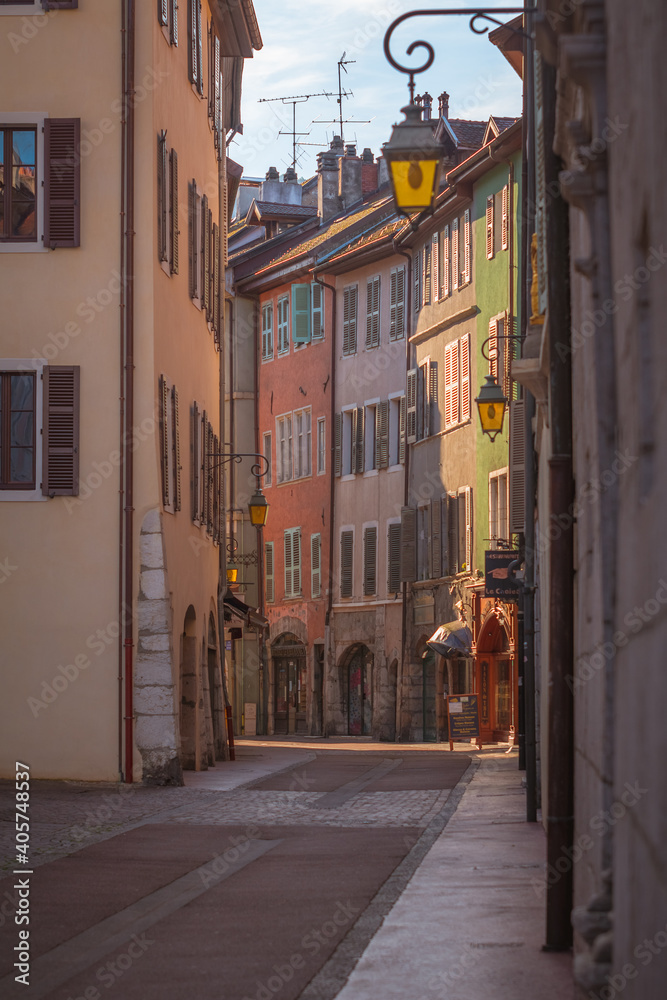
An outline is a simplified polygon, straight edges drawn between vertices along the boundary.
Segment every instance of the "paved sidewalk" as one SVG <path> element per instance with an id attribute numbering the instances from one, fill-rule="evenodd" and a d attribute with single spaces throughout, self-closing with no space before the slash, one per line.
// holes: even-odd
<path id="1" fill-rule="evenodd" d="M 544 875 L 545 837 L 541 825 L 525 823 L 525 796 L 514 754 L 475 752 L 465 751 L 475 758 L 467 776 L 468 782 L 458 807 L 361 956 L 342 991 L 336 993 L 337 1000 L 481 1000 L 572 1000 L 571 956 L 544 952 Z M 330 996 L 338 965 L 345 961 L 345 942 L 304 992 L 304 1000 Z"/>

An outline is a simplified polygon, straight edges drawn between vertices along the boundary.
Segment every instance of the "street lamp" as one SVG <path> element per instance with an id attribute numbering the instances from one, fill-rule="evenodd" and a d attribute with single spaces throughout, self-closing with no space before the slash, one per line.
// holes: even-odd
<path id="1" fill-rule="evenodd" d="M 492 442 L 502 430 L 505 412 L 508 404 L 508 400 L 493 375 L 488 375 L 484 384 L 480 389 L 479 394 L 475 399 L 478 409 L 483 433 L 488 435 Z"/>
<path id="2" fill-rule="evenodd" d="M 443 159 L 443 147 L 434 139 L 432 123 L 421 119 L 422 110 L 416 103 L 411 103 L 400 109 L 406 118 L 395 125 L 390 139 L 383 147 L 383 154 L 388 165 L 395 205 L 399 213 L 406 216 L 433 208 L 438 191 Z"/>
<path id="3" fill-rule="evenodd" d="M 257 527 L 263 527 L 266 523 L 268 512 L 268 502 L 262 491 L 260 486 L 258 485 L 254 494 L 251 498 L 248 505 L 251 523 Z"/>

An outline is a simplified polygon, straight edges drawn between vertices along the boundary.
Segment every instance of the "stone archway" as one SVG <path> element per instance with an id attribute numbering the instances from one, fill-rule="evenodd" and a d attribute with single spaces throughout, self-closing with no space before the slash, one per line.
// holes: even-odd
<path id="1" fill-rule="evenodd" d="M 510 650 L 510 639 L 504 616 L 497 614 L 494 608 L 487 616 L 481 626 L 477 643 L 476 659 L 477 688 L 480 695 L 480 718 L 483 735 L 492 742 L 507 742 L 515 728 L 516 702 L 516 678 L 515 659 Z"/>
<path id="2" fill-rule="evenodd" d="M 272 642 L 271 647 L 274 687 L 274 733 L 279 734 L 305 734 L 308 730 L 307 720 L 308 708 L 308 671 L 306 646 L 293 633 L 285 632 Z"/>
<path id="3" fill-rule="evenodd" d="M 181 647 L 179 712 L 180 734 L 180 757 L 183 770 L 195 770 L 197 766 L 197 661 L 196 614 L 191 604 L 185 614 Z"/>
<path id="4" fill-rule="evenodd" d="M 342 659 L 343 682 L 340 688 L 346 692 L 347 714 L 347 733 L 354 736 L 370 735 L 372 728 L 373 704 L 372 694 L 373 688 L 373 653 L 366 645 L 358 643 L 347 650 Z"/>

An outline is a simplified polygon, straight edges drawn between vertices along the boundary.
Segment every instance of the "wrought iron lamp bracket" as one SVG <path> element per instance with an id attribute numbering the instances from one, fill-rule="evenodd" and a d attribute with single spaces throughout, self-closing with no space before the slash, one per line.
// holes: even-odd
<path id="1" fill-rule="evenodd" d="M 264 467 L 258 462 L 252 465 L 250 473 L 258 479 L 260 479 L 267 475 L 270 465 L 268 458 L 261 453 L 206 452 L 206 459 L 218 458 L 222 460 L 215 463 L 215 467 L 222 465 L 232 460 L 239 463 L 245 458 L 258 458 L 264 465 Z"/>
<path id="2" fill-rule="evenodd" d="M 491 360 L 489 356 L 485 351 L 485 347 L 489 344 L 491 340 L 508 340 L 522 342 L 522 336 L 515 334 L 503 335 L 499 334 L 495 336 L 486 338 L 481 345 L 480 349 L 481 353 L 485 360 L 489 361 Z"/>

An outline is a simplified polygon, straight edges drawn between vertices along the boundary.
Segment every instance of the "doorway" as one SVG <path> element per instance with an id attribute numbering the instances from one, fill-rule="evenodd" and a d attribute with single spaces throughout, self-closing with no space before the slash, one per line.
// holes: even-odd
<path id="1" fill-rule="evenodd" d="M 274 733 L 283 735 L 307 733 L 307 706 L 308 698 L 306 648 L 295 636 L 288 635 L 280 638 L 272 647 L 275 685 L 274 720 Z"/>
<path id="2" fill-rule="evenodd" d="M 348 689 L 348 735 L 370 735 L 372 722 L 372 669 L 373 655 L 366 646 L 356 646 L 348 663 L 347 671 Z"/>

